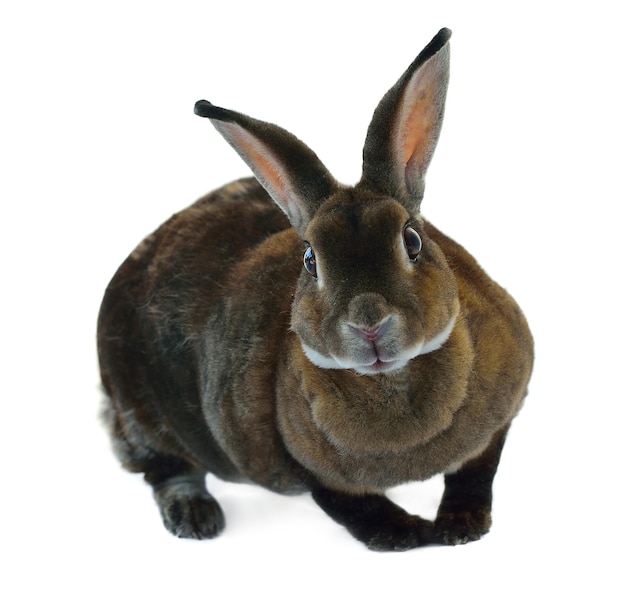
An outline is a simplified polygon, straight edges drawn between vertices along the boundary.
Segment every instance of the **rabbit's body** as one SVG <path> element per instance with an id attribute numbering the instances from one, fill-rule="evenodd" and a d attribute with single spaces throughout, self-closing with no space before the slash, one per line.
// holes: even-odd
<path id="1" fill-rule="evenodd" d="M 129 470 L 143 472 L 153 486 L 166 526 L 177 535 L 212 538 L 223 526 L 222 512 L 203 486 L 206 471 L 228 480 L 251 481 L 278 492 L 310 491 L 322 508 L 373 549 L 403 549 L 430 542 L 457 543 L 480 537 L 490 526 L 491 484 L 508 425 L 521 406 L 532 367 L 532 340 L 522 313 L 510 296 L 490 279 L 464 249 L 423 220 L 419 212 L 423 175 L 433 146 L 421 147 L 420 174 L 407 179 L 408 193 L 394 188 L 379 160 L 390 155 L 366 156 L 363 180 L 353 189 L 336 184 L 310 150 L 278 128 L 204 104 L 214 123 L 251 166 L 263 184 L 251 178 L 224 186 L 170 219 L 133 251 L 108 287 L 99 318 L 99 353 L 104 386 L 109 395 L 107 415 L 118 454 Z M 435 524 L 407 515 L 383 496 L 387 487 L 422 479 L 446 472 L 446 492 Z M 430 72 L 445 40 L 442 32 L 411 68 L 425 71 L 429 85 L 447 61 Z M 375 148 L 382 144 L 376 115 L 369 133 Z"/>

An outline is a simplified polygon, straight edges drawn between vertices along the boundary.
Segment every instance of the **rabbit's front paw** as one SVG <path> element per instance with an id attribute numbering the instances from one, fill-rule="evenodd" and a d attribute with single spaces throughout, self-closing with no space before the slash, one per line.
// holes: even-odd
<path id="1" fill-rule="evenodd" d="M 478 540 L 489 531 L 491 524 L 491 513 L 487 510 L 483 511 L 448 513 L 439 514 L 435 523 L 434 535 L 435 533 L 435 542 L 446 545 L 459 545 Z"/>
<path id="2" fill-rule="evenodd" d="M 164 525 L 171 533 L 180 538 L 203 539 L 215 538 L 224 529 L 225 523 L 223 511 L 215 499 L 206 491 L 190 485 L 178 483 L 163 486 L 155 490 L 155 498 L 158 504 Z"/>
<path id="3" fill-rule="evenodd" d="M 331 517 L 346 528 L 357 539 L 365 544 L 369 549 L 379 551 L 404 551 L 432 542 L 433 523 L 417 516 L 411 515 L 383 495 L 374 494 L 358 496 L 330 490 L 323 487 L 318 487 L 312 491 L 312 496 L 319 506 Z"/>
<path id="4" fill-rule="evenodd" d="M 430 540 L 430 536 L 432 523 L 415 516 L 407 516 L 403 521 L 391 522 L 370 528 L 370 533 L 362 538 L 364 542 L 370 550 L 379 551 L 404 551 L 412 549 L 425 544 Z"/>

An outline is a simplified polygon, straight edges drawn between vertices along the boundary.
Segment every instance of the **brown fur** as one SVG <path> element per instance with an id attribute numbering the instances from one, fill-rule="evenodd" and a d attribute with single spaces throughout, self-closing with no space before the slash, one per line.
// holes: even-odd
<path id="1" fill-rule="evenodd" d="M 340 187 L 308 148 L 281 129 L 200 101 L 197 112 L 210 118 L 260 178 L 240 180 L 215 191 L 173 217 L 140 244 L 119 269 L 107 289 L 99 317 L 98 346 L 103 384 L 108 394 L 106 415 L 118 456 L 129 470 L 143 472 L 153 487 L 166 527 L 181 537 L 214 537 L 224 526 L 222 511 L 205 489 L 203 476 L 207 471 L 228 480 L 247 480 L 283 493 L 309 490 L 325 511 L 373 549 L 404 549 L 431 542 L 459 543 L 480 537 L 490 526 L 491 485 L 507 429 L 524 399 L 532 365 L 532 339 L 520 309 L 464 249 L 420 217 L 423 179 L 440 129 L 447 79 L 448 33 L 442 30 L 379 105 L 366 140 L 364 175 L 355 188 Z M 446 491 L 435 524 L 408 515 L 383 496 L 388 487 L 446 472 Z M 406 256 L 402 230 L 409 224 L 422 238 L 422 250 L 414 261 Z M 303 240 L 314 249 L 318 277 L 314 278 L 302 268 Z"/>

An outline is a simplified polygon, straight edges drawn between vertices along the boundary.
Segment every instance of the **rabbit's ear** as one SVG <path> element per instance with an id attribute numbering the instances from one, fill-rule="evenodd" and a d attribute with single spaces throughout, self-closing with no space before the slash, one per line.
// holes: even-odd
<path id="1" fill-rule="evenodd" d="M 292 225 L 302 236 L 311 218 L 320 204 L 336 188 L 337 183 L 313 151 L 289 132 L 277 126 L 254 119 L 239 113 L 217 107 L 206 101 L 198 101 L 195 106 L 195 114 L 209 118 L 215 127 L 250 167 L 261 184 L 288 217 Z"/>
<path id="2" fill-rule="evenodd" d="M 442 124 L 449 73 L 449 40 L 452 32 L 443 28 L 424 49 L 394 86 L 385 95 L 376 109 L 366 137 L 363 156 L 363 174 L 360 184 L 375 191 L 387 193 L 399 199 L 411 213 L 417 214 L 424 190 L 424 177 L 436 145 Z"/>

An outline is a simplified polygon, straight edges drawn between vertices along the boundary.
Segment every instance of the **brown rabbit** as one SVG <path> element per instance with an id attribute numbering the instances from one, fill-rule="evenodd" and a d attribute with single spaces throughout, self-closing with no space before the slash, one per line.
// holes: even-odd
<path id="1" fill-rule="evenodd" d="M 177 214 L 144 240 L 120 267 L 106 291 L 99 318 L 98 343 L 102 380 L 108 395 L 105 414 L 118 456 L 129 471 L 142 472 L 152 488 L 166 527 L 180 537 L 212 538 L 224 528 L 223 512 L 204 486 L 207 471 L 226 480 L 254 482 L 282 494 L 309 491 L 320 507 L 373 550 L 403 550 L 430 543 L 457 544 L 480 538 L 490 528 L 491 487 L 509 424 L 519 410 L 527 389 L 533 358 L 532 338 L 522 313 L 510 296 L 489 278 L 465 250 L 423 219 L 420 210 L 426 172 L 441 129 L 448 78 L 450 30 L 441 30 L 378 105 L 365 142 L 362 179 L 352 188 L 339 184 L 309 148 L 281 128 L 199 101 L 195 113 L 209 119 L 257 176 L 226 185 Z M 445 489 L 435 522 L 411 516 L 384 496 L 387 488 L 445 473 Z"/>

